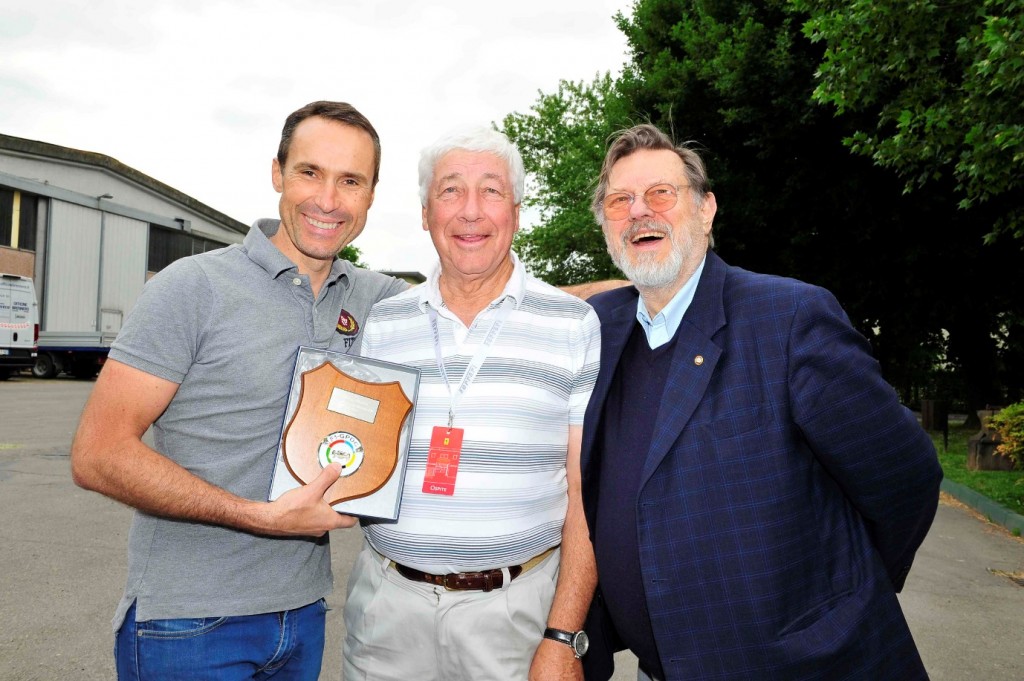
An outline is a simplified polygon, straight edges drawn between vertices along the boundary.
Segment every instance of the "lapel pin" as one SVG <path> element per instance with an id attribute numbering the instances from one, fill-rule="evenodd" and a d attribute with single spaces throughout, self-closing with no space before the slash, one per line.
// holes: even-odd
<path id="1" fill-rule="evenodd" d="M 702 355 L 696 355 L 694 358 L 694 363 L 696 366 L 700 366 L 704 363 L 704 359 Z"/>

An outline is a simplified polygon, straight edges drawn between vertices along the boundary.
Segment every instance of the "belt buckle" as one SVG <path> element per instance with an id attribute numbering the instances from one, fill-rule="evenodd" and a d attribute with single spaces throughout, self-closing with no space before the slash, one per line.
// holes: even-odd
<path id="1" fill-rule="evenodd" d="M 458 577 L 458 573 L 447 573 L 442 576 L 442 585 L 446 591 L 453 591 L 460 590 L 454 587 L 449 586 L 449 578 L 454 577 Z"/>

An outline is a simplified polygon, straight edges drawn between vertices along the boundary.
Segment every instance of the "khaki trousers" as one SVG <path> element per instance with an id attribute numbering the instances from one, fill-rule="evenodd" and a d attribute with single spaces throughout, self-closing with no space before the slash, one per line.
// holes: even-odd
<path id="1" fill-rule="evenodd" d="M 526 679 L 534 653 L 542 638 L 557 581 L 560 554 L 558 549 L 536 566 L 494 591 L 449 591 L 439 586 L 408 580 L 365 543 L 351 572 L 344 612 L 346 635 L 343 652 L 343 681 L 512 681 Z"/>

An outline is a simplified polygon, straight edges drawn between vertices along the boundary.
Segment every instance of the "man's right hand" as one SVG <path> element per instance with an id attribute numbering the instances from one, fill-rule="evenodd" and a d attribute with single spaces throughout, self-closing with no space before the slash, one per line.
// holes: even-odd
<path id="1" fill-rule="evenodd" d="M 338 514 L 324 499 L 324 493 L 339 476 L 340 464 L 328 466 L 310 484 L 287 493 L 274 502 L 256 501 L 237 496 L 200 478 L 142 442 L 142 436 L 166 408 L 176 393 L 178 385 L 116 361 L 108 360 L 98 378 L 83 413 L 71 450 L 72 477 L 77 485 L 105 495 L 152 515 L 225 526 L 256 534 L 282 536 L 321 536 L 331 529 L 354 526 L 357 518 Z"/>
<path id="2" fill-rule="evenodd" d="M 266 516 L 261 533 L 269 535 L 284 536 L 322 536 L 329 530 L 354 526 L 359 521 L 355 517 L 338 513 L 327 502 L 324 497 L 328 489 L 340 476 L 341 464 L 333 463 L 323 469 L 317 477 L 308 484 L 288 492 L 266 506 Z"/>

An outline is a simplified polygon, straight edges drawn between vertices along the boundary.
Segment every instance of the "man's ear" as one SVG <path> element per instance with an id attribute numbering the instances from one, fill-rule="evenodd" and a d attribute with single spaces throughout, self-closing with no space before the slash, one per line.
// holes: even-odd
<path id="1" fill-rule="evenodd" d="M 707 192 L 704 197 L 700 210 L 703 230 L 705 235 L 711 234 L 712 226 L 714 217 L 717 211 L 717 204 L 715 196 L 712 192 Z"/>
<path id="2" fill-rule="evenodd" d="M 282 169 L 277 158 L 274 158 L 272 162 L 272 183 L 276 192 L 281 193 L 283 192 L 283 180 Z"/>

